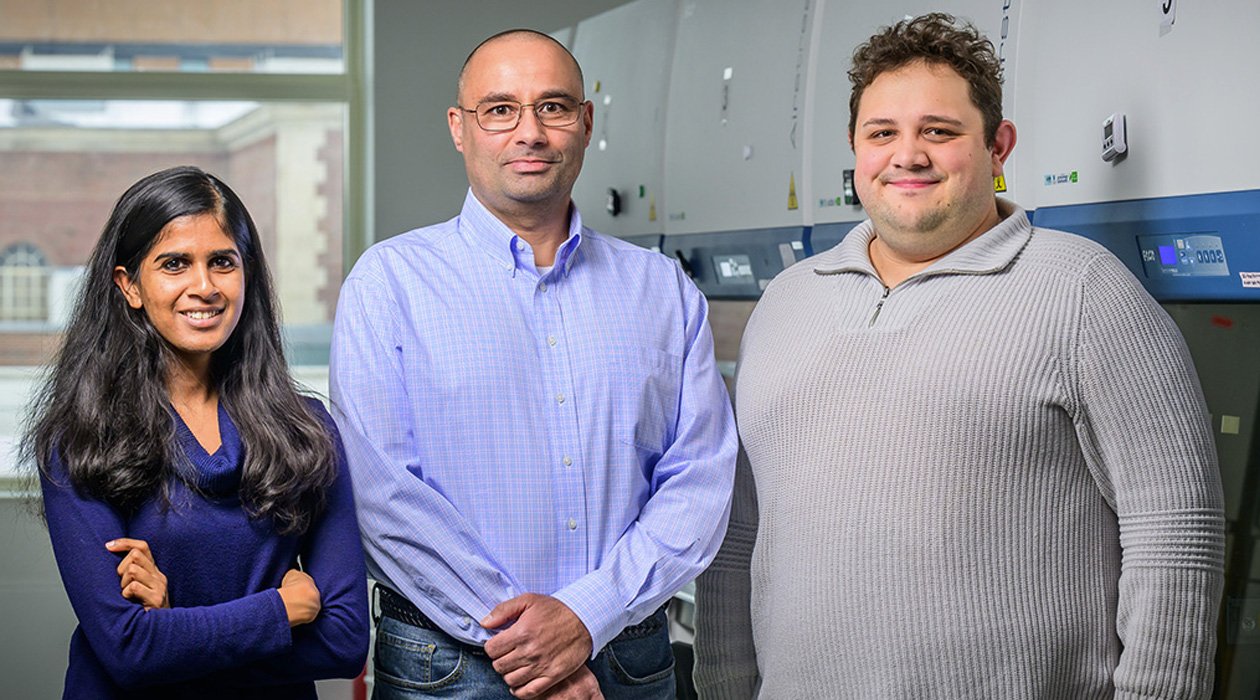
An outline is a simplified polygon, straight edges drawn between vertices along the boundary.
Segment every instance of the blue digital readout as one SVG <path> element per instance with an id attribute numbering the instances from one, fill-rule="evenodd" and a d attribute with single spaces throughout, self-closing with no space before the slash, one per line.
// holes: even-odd
<path id="1" fill-rule="evenodd" d="M 1120 258 L 1156 299 L 1162 302 L 1214 301 L 1260 303 L 1260 235 L 1256 235 L 1260 216 L 1260 189 L 1247 190 L 1143 199 L 1041 207 L 1031 214 L 1034 226 L 1073 232 L 1101 243 Z"/>
<path id="2" fill-rule="evenodd" d="M 1170 234 L 1137 236 L 1141 251 L 1144 271 L 1148 278 L 1197 276 L 1229 276 L 1229 270 L 1220 236 L 1198 233 L 1194 234 Z"/>

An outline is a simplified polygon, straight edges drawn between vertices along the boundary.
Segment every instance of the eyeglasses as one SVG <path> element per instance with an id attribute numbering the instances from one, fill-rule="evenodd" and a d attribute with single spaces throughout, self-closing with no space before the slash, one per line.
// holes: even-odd
<path id="1" fill-rule="evenodd" d="M 562 127 L 571 125 L 577 122 L 581 115 L 581 108 L 584 103 L 568 97 L 555 97 L 525 105 L 515 101 L 493 101 L 481 103 L 474 109 L 468 109 L 457 105 L 461 111 L 475 114 L 476 122 L 482 130 L 492 133 L 510 131 L 516 128 L 520 121 L 523 110 L 528 107 L 532 109 L 539 122 L 545 127 Z"/>

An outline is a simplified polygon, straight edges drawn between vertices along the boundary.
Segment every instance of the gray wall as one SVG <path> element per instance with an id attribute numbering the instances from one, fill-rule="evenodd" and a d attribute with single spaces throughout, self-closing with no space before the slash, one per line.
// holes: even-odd
<path id="1" fill-rule="evenodd" d="M 4 630 L 0 637 L 0 697 L 22 700 L 35 700 L 60 697 L 67 665 L 69 642 L 76 620 L 61 583 L 47 534 L 42 522 L 25 510 L 21 496 L 0 492 L 0 559 L 3 563 L 3 577 L 0 581 L 0 596 Z"/>
<path id="2" fill-rule="evenodd" d="M 372 56 L 375 74 L 374 133 L 374 232 L 376 240 L 420 226 L 442 221 L 457 214 L 467 188 L 462 158 L 452 145 L 446 123 L 446 109 L 454 104 L 456 77 L 465 57 L 482 39 L 505 29 L 524 27 L 550 33 L 620 5 L 627 0 L 472 0 L 463 3 L 375 0 L 372 30 L 376 36 Z"/>

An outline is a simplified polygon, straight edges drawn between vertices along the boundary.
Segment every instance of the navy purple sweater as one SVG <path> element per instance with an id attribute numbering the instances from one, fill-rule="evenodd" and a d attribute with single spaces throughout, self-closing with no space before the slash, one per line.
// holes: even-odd
<path id="1" fill-rule="evenodd" d="M 337 473 L 323 516 L 301 537 L 279 537 L 268 522 L 248 519 L 236 494 L 244 452 L 235 426 L 220 403 L 219 420 L 222 445 L 213 455 L 207 454 L 186 426 L 177 419 L 177 434 L 204 497 L 194 494 L 183 482 L 172 484 L 169 510 L 151 500 L 129 517 L 69 486 L 61 465 L 54 465 L 55 483 L 42 479 L 48 526 L 64 585 L 80 623 L 71 640 L 64 698 L 316 698 L 313 679 L 357 676 L 364 666 L 368 647 L 366 576 L 344 452 L 334 424 L 320 403 L 310 402 L 334 436 L 338 458 Z M 145 611 L 140 604 L 123 598 L 116 569 L 123 555 L 106 551 L 105 543 L 121 536 L 147 540 L 158 568 L 167 576 L 170 609 Z M 290 629 L 277 586 L 299 556 L 321 592 L 322 608 L 315 622 Z"/>

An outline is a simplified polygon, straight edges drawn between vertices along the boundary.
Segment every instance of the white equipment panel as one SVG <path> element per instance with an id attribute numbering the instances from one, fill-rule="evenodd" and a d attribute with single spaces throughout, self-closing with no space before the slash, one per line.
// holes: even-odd
<path id="1" fill-rule="evenodd" d="M 726 0 L 681 0 L 668 104 L 665 158 L 666 234 L 735 230 L 804 225 L 809 198 L 803 164 L 807 77 L 813 18 L 819 0 L 767 0 L 733 3 Z"/>
<path id="2" fill-rule="evenodd" d="M 1143 0 L 1024 2 L 1020 81 L 1017 108 L 1024 117 L 1017 153 L 1022 153 L 1020 190 L 1027 208 L 1255 189 L 1260 187 L 1260 172 L 1251 161 L 1260 151 L 1260 131 L 1248 125 L 1246 116 L 1260 112 L 1260 94 L 1253 68 L 1260 63 L 1260 45 L 1254 39 L 1260 24 L 1260 4 L 1252 0 L 1227 0 L 1179 5 L 1175 24 L 1162 27 L 1159 6 Z M 1128 154 L 1108 163 L 1099 158 L 1099 124 L 1116 111 L 1126 113 Z"/>
<path id="3" fill-rule="evenodd" d="M 594 103 L 594 132 L 573 195 L 586 225 L 601 232 L 621 236 L 664 233 L 665 216 L 663 202 L 663 158 L 667 98 L 678 9 L 677 0 L 639 0 L 580 22 L 575 31 L 573 52 L 584 70 L 586 98 Z M 610 188 L 617 193 L 621 211 L 614 216 L 607 209 Z"/>

